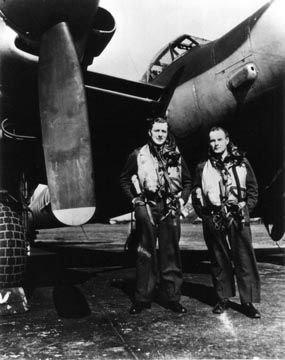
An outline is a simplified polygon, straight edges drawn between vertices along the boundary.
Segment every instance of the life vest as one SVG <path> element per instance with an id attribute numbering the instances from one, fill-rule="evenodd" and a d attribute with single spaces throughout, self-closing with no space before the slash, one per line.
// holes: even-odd
<path id="1" fill-rule="evenodd" d="M 152 155 L 148 143 L 139 150 L 137 158 L 138 172 L 138 177 L 141 188 L 145 191 L 155 193 L 159 190 L 163 190 L 167 189 L 165 176 L 163 169 L 160 168 L 158 159 Z M 181 191 L 182 177 L 181 157 L 180 156 L 177 166 L 167 167 L 167 175 L 166 175 L 169 179 L 171 184 L 171 193 L 177 194 Z"/>
<path id="2" fill-rule="evenodd" d="M 236 204 L 241 201 L 244 201 L 246 197 L 246 181 L 247 171 L 245 163 L 243 162 L 238 165 L 234 165 L 234 164 L 230 162 L 225 164 L 225 169 L 219 170 L 213 166 L 209 159 L 205 164 L 202 173 L 202 189 L 206 204 L 207 202 L 215 206 L 220 206 L 223 200 L 224 200 L 231 204 Z"/>

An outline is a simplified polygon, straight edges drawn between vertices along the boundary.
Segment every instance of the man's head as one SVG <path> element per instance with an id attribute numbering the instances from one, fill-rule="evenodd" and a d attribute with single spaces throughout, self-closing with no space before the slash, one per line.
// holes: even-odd
<path id="1" fill-rule="evenodd" d="M 167 119 L 162 118 L 158 117 L 160 118 L 155 118 L 151 120 L 149 132 L 148 133 L 150 137 L 155 145 L 161 146 L 166 142 L 168 135 L 168 124 L 166 120 Z"/>
<path id="2" fill-rule="evenodd" d="M 227 153 L 227 147 L 229 143 L 229 137 L 228 132 L 224 129 L 220 127 L 213 127 L 209 132 L 209 142 L 210 148 L 212 152 L 213 153 L 217 155 L 226 155 Z"/>

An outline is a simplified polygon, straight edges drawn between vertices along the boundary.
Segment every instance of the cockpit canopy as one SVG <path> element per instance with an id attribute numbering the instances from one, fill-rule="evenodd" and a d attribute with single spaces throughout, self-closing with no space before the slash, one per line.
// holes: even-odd
<path id="1" fill-rule="evenodd" d="M 162 49 L 159 52 L 154 58 L 145 74 L 143 76 L 142 81 L 147 82 L 151 81 L 155 78 L 169 65 L 187 52 L 192 50 L 194 47 L 202 45 L 207 43 L 210 41 L 205 39 L 184 34 L 180 36 L 168 44 Z"/>

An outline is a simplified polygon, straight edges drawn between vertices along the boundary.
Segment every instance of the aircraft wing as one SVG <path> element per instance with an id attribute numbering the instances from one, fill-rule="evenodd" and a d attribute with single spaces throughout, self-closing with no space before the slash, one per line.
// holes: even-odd
<path id="1" fill-rule="evenodd" d="M 109 218 L 126 212 L 130 210 L 130 206 L 126 202 L 120 189 L 119 182 L 119 176 L 130 152 L 136 148 L 143 145 L 147 139 L 147 118 L 154 116 L 162 116 L 164 115 L 180 76 L 181 72 L 179 70 L 166 87 L 126 80 L 98 73 L 86 72 L 84 78 L 87 97 L 90 129 L 92 141 L 94 162 L 95 184 L 96 201 L 97 205 L 96 218 Z"/>
<path id="2" fill-rule="evenodd" d="M 103 220 L 121 214 L 128 212 L 130 208 L 120 189 L 119 182 L 119 176 L 129 153 L 137 147 L 141 146 L 145 140 L 147 123 L 145 119 L 158 112 L 159 108 L 160 100 L 163 94 L 163 87 L 149 85 L 143 83 L 130 81 L 96 73 L 87 72 L 84 76 L 88 107 L 91 138 L 92 140 L 94 164 L 96 202 L 97 206 L 96 215 L 96 219 Z"/>

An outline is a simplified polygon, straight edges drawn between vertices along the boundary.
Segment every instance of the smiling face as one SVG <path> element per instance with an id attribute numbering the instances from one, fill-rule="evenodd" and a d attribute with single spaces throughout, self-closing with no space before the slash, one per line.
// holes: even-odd
<path id="1" fill-rule="evenodd" d="M 222 155 L 227 153 L 227 146 L 229 142 L 229 139 L 225 133 L 222 129 L 218 129 L 220 130 L 214 130 L 209 133 L 209 141 L 210 147 L 213 152 L 214 153 L 218 155 Z"/>
<path id="2" fill-rule="evenodd" d="M 152 127 L 150 131 L 149 129 L 149 135 L 154 143 L 155 144 L 159 146 L 162 146 L 165 142 L 167 138 L 168 134 L 168 124 L 165 122 L 154 122 L 153 126 Z"/>

